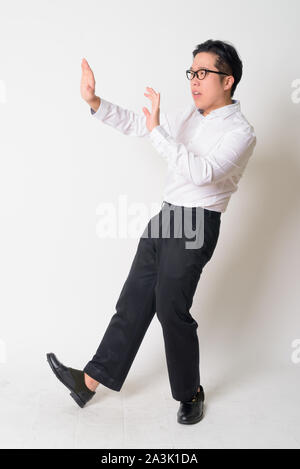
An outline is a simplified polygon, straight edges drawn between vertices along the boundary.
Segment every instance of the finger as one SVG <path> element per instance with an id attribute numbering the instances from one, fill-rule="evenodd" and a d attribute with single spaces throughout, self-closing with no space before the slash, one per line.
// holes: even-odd
<path id="1" fill-rule="evenodd" d="M 92 71 L 92 70 L 87 61 L 86 60 L 85 58 L 84 61 L 82 65 L 82 69 L 86 76 L 87 75 Z"/>
<path id="2" fill-rule="evenodd" d="M 149 96 L 148 97 L 145 93 L 145 97 L 146 95 L 151 101 L 153 105 L 155 105 L 159 103 L 160 99 L 160 95 L 158 94 L 154 95 L 152 94 Z"/>
<path id="3" fill-rule="evenodd" d="M 153 88 L 148 87 L 146 88 L 150 90 L 150 92 L 151 92 L 155 94 L 157 94 Z"/>
<path id="4" fill-rule="evenodd" d="M 151 93 L 144 93 L 145 96 L 149 97 L 149 99 L 153 100 L 157 97 L 153 94 Z"/>
<path id="5" fill-rule="evenodd" d="M 145 96 L 153 102 L 155 100 L 155 96 L 144 93 Z"/>
<path id="6" fill-rule="evenodd" d="M 89 65 L 83 64 L 82 65 L 82 72 L 84 76 L 88 76 L 90 69 L 88 66 Z"/>
<path id="7" fill-rule="evenodd" d="M 89 66 L 87 61 L 84 57 L 82 60 L 82 65 L 84 69 L 87 69 Z"/>
<path id="8" fill-rule="evenodd" d="M 145 107 L 141 108 L 143 109 L 143 111 L 146 115 L 147 117 L 150 113 L 149 110 Z"/>

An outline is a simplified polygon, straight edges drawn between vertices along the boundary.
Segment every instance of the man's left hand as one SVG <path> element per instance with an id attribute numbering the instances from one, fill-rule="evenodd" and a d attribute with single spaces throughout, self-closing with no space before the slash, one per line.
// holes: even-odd
<path id="1" fill-rule="evenodd" d="M 148 91 L 148 93 L 144 93 L 144 95 L 150 99 L 152 103 L 152 112 L 150 113 L 148 109 L 145 107 L 143 107 L 143 111 L 146 117 L 146 124 L 149 131 L 150 132 L 151 132 L 153 128 L 159 125 L 160 125 L 160 93 L 156 92 L 151 88 L 149 87 L 145 87 Z"/>

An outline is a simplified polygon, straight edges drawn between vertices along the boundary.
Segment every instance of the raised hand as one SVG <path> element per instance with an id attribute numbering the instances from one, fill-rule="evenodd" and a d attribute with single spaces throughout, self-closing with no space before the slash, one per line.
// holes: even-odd
<path id="1" fill-rule="evenodd" d="M 151 132 L 153 128 L 159 125 L 160 125 L 160 93 L 156 92 L 151 88 L 149 87 L 145 87 L 148 91 L 148 93 L 144 93 L 144 95 L 150 99 L 152 104 L 152 110 L 150 114 L 149 110 L 145 107 L 143 107 L 143 111 L 146 117 L 146 124 L 149 131 L 150 132 Z"/>
<path id="2" fill-rule="evenodd" d="M 93 72 L 85 58 L 83 58 L 81 64 L 82 73 L 81 78 L 80 87 L 81 97 L 92 107 L 96 110 L 100 103 L 100 98 L 95 95 L 95 80 Z"/>

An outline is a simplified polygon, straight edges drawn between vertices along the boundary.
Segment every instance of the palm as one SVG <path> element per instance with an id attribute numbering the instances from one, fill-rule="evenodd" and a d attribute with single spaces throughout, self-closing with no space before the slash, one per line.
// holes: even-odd
<path id="1" fill-rule="evenodd" d="M 155 91 L 153 88 L 147 87 L 148 93 L 144 93 L 145 96 L 151 100 L 152 108 L 151 114 L 149 111 L 146 107 L 143 107 L 143 111 L 146 117 L 146 125 L 149 131 L 151 131 L 155 126 L 160 125 L 160 93 Z"/>
<path id="2" fill-rule="evenodd" d="M 93 72 L 88 63 L 86 59 L 82 59 L 81 67 L 82 71 L 80 86 L 80 90 L 82 98 L 87 101 L 90 100 L 94 97 L 95 93 L 95 80 Z"/>

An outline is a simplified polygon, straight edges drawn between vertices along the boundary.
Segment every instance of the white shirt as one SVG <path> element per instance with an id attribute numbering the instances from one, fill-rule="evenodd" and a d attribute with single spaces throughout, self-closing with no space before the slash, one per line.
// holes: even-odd
<path id="1" fill-rule="evenodd" d="M 158 153 L 164 158 L 168 165 L 165 188 L 162 199 L 173 204 L 189 207 L 200 206 L 207 209 L 221 212 L 225 212 L 231 195 L 237 191 L 237 186 L 256 144 L 256 138 L 253 127 L 242 114 L 239 100 L 232 99 L 233 103 L 211 111 L 207 116 L 202 116 L 202 111 L 192 104 L 172 112 L 164 112 L 160 110 L 160 125 L 149 131 L 146 125 L 146 117 L 101 98 L 101 104 L 96 112 L 90 108 L 92 116 L 126 135 L 143 137 L 147 136 Z"/>

